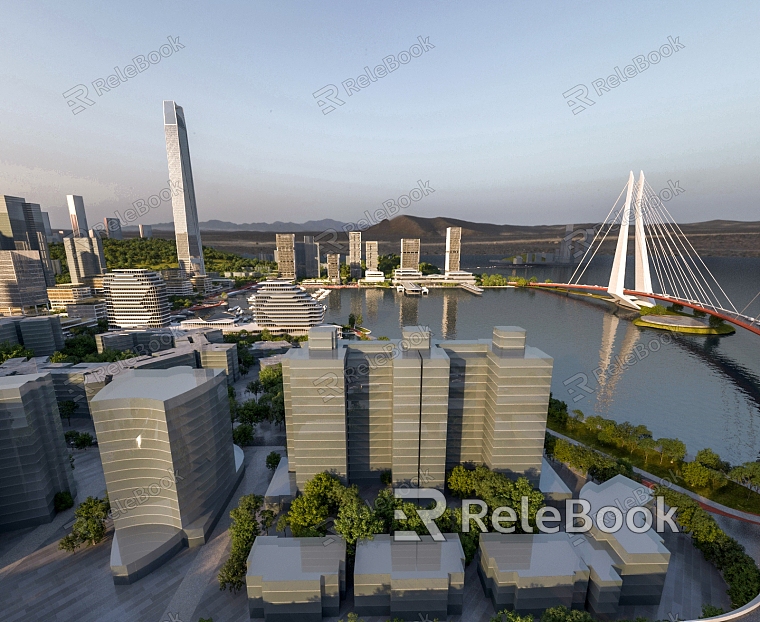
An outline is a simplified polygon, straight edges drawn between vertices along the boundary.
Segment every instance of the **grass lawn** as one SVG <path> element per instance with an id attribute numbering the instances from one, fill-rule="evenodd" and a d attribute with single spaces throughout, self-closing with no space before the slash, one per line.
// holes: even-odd
<path id="1" fill-rule="evenodd" d="M 567 426 L 561 428 L 547 421 L 547 428 L 574 439 L 588 446 L 617 458 L 626 458 L 635 466 L 659 478 L 665 478 L 679 486 L 725 506 L 742 511 L 760 515 L 760 494 L 750 490 L 732 481 L 728 481 L 725 486 L 718 489 L 709 488 L 698 488 L 688 485 L 681 476 L 681 467 L 683 463 L 668 463 L 667 458 L 660 465 L 660 454 L 654 451 L 645 456 L 644 452 L 636 450 L 631 454 L 628 450 L 601 443 L 594 434 L 575 426 L 571 428 Z"/>

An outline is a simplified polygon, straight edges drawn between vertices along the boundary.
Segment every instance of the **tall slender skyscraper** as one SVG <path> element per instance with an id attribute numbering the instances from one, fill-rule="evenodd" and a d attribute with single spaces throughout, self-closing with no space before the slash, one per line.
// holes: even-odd
<path id="1" fill-rule="evenodd" d="M 170 183 L 172 187 L 172 202 L 179 267 L 189 274 L 205 275 L 205 268 L 189 149 L 187 131 L 182 107 L 170 100 L 165 100 L 163 104 L 165 133 Z"/>
<path id="2" fill-rule="evenodd" d="M 349 234 L 349 255 L 350 277 L 353 279 L 361 279 L 362 275 L 361 258 L 361 231 L 351 231 Z"/>
<path id="3" fill-rule="evenodd" d="M 275 260 L 278 265 L 278 270 L 280 278 L 289 279 L 296 279 L 295 234 L 276 234 L 276 243 Z"/>
<path id="4" fill-rule="evenodd" d="M 378 241 L 368 241 L 365 243 L 366 265 L 366 269 L 369 271 L 378 271 Z"/>
<path id="5" fill-rule="evenodd" d="M 461 236 L 461 227 L 447 227 L 446 243 L 445 266 L 445 273 L 458 272 L 460 268 Z"/>
<path id="6" fill-rule="evenodd" d="M 67 200 L 70 216 L 73 234 L 74 237 L 88 237 L 88 228 L 85 210 L 82 196 L 76 195 L 67 195 Z"/>

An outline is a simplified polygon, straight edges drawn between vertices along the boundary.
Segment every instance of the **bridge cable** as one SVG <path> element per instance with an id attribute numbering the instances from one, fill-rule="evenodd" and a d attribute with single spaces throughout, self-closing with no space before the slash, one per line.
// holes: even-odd
<path id="1" fill-rule="evenodd" d="M 665 206 L 663 204 L 663 209 L 681 235 L 692 250 L 694 254 L 708 273 L 732 308 L 734 313 L 737 313 L 736 308 L 718 281 L 704 262 L 691 243 L 685 235 L 677 223 L 675 222 Z"/>
<path id="2" fill-rule="evenodd" d="M 587 248 L 577 267 L 571 276 L 570 280 L 570 284 L 572 284 L 576 273 L 583 263 L 587 255 L 601 232 L 603 225 L 607 223 L 607 220 L 615 209 L 620 199 L 627 188 L 628 184 L 626 183 L 605 219 L 600 226 L 600 227 L 591 243 Z M 600 243 L 600 248 L 609 233 L 609 229 Z M 579 276 L 578 279 L 582 277 L 588 267 L 588 264 Z M 596 250 L 589 260 L 589 265 L 596 253 Z"/>

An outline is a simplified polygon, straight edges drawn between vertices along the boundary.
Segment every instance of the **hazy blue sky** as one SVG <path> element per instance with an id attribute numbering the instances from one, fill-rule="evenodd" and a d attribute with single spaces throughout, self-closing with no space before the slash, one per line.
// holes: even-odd
<path id="1" fill-rule="evenodd" d="M 83 194 L 91 221 L 159 192 L 168 180 L 161 101 L 172 98 L 185 108 L 200 218 L 242 222 L 331 218 L 353 221 L 426 180 L 435 191 L 404 211 L 410 214 L 520 224 L 596 221 L 605 216 L 632 170 L 643 169 L 655 190 L 677 180 L 685 192 L 667 204 L 681 222 L 721 218 L 759 220 L 758 91 L 760 2 L 395 2 L 153 2 L 3 2 L 0 74 L 5 91 L 0 101 L 0 192 L 37 202 L 50 211 L 54 226 L 66 225 L 65 194 Z M 420 35 L 436 46 L 348 98 L 340 84 L 415 44 Z M 98 97 L 91 84 L 167 43 L 167 36 L 177 37 L 185 47 Z M 670 35 L 686 46 L 599 97 L 591 84 L 667 43 Z M 74 116 L 62 94 L 79 83 L 88 85 L 93 105 Z M 312 94 L 329 83 L 338 86 L 344 104 L 325 116 Z M 595 104 L 574 116 L 562 93 L 585 83 Z M 138 221 L 146 224 L 170 220 L 170 205 L 165 203 Z"/>

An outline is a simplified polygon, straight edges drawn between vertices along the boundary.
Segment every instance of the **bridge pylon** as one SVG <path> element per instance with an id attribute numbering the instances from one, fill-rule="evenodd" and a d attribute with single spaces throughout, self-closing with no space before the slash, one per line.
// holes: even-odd
<path id="1" fill-rule="evenodd" d="M 647 249 L 643 213 L 644 172 L 640 172 L 639 183 L 635 185 L 633 172 L 631 170 L 626 190 L 625 204 L 621 214 L 620 230 L 607 292 L 621 306 L 637 310 L 644 306 L 650 307 L 655 305 L 650 299 L 637 298 L 624 293 L 628 247 L 629 227 L 632 212 L 634 217 L 635 271 L 635 290 L 647 293 L 653 293 L 652 287 L 649 260 Z M 636 190 L 635 201 L 633 198 L 634 190 Z"/>

